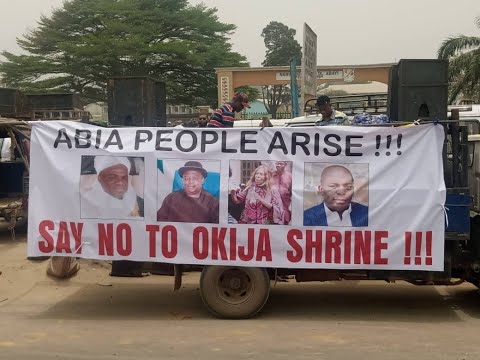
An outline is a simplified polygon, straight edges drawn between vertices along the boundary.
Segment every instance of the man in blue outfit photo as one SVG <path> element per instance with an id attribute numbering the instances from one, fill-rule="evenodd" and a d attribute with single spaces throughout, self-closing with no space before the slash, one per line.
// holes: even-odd
<path id="1" fill-rule="evenodd" d="M 352 201 L 354 193 L 354 180 L 352 174 L 346 167 L 339 165 L 333 165 L 325 168 L 322 173 L 320 179 L 319 191 L 323 198 L 323 202 L 315 206 L 304 211 L 304 226 L 331 226 L 354 227 L 361 227 L 368 226 L 368 206 L 363 205 Z"/>

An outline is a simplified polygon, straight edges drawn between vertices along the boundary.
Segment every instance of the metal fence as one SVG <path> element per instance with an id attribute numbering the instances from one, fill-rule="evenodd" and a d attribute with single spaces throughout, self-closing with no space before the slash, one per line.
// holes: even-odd
<path id="1" fill-rule="evenodd" d="M 331 97 L 331 103 L 334 108 L 347 114 L 348 115 L 353 115 L 359 113 L 365 112 L 373 114 L 377 114 L 386 113 L 387 109 L 387 94 L 379 93 L 381 94 L 362 94 L 356 95 L 334 96 Z"/>
<path id="2" fill-rule="evenodd" d="M 388 97 L 386 93 L 376 93 L 372 94 L 363 94 L 334 96 L 330 96 L 332 106 L 336 109 L 345 113 L 348 115 L 353 115 L 365 112 L 372 114 L 383 114 L 387 112 L 388 102 Z M 241 113 L 241 120 L 250 120 L 261 119 L 264 117 L 272 118 L 271 114 L 264 112 L 256 112 L 252 113 Z M 292 118 L 292 114 L 289 110 L 288 112 L 277 112 L 276 119 L 288 119 Z M 312 99 L 310 104 L 313 105 L 313 109 L 307 112 L 316 111 L 315 99 Z"/>
<path id="3" fill-rule="evenodd" d="M 240 116 L 242 120 L 252 120 L 261 119 L 264 117 L 268 117 L 269 119 L 273 119 L 272 118 L 271 114 L 267 113 L 259 113 L 261 112 L 255 113 L 244 113 L 242 112 Z M 278 119 L 291 119 L 292 117 L 292 113 L 290 112 L 277 112 L 275 118 Z"/>

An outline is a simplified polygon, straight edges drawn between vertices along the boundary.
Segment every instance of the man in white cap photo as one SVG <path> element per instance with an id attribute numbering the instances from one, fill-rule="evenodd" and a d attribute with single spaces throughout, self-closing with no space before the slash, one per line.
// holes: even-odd
<path id="1" fill-rule="evenodd" d="M 96 156 L 94 160 L 94 167 L 97 175 L 97 179 L 91 189 L 82 192 L 81 205 L 81 217 L 86 218 L 109 219 L 122 219 L 141 216 L 137 200 L 137 195 L 130 183 L 130 178 L 131 162 L 127 157 L 107 156 Z"/>

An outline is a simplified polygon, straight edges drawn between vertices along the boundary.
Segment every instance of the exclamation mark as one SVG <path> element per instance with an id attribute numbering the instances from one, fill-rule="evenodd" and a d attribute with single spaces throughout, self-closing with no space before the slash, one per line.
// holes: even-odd
<path id="1" fill-rule="evenodd" d="M 399 134 L 397 138 L 397 147 L 399 150 L 398 152 L 397 150 L 397 155 L 401 155 L 403 153 L 400 151 L 401 147 L 402 134 Z"/>
<path id="2" fill-rule="evenodd" d="M 390 148 L 391 143 L 392 139 L 392 137 L 393 136 L 389 135 L 387 137 L 387 147 L 386 145 L 387 150 L 391 149 Z M 391 155 L 390 151 L 388 151 L 386 153 L 387 156 L 390 156 Z"/>
<path id="3" fill-rule="evenodd" d="M 406 265 L 410 265 L 411 263 L 411 241 L 412 233 L 410 232 L 405 232 L 405 253 L 404 264 Z"/>
<path id="4" fill-rule="evenodd" d="M 415 254 L 416 252 L 415 261 L 415 265 L 421 265 L 422 261 L 421 255 L 422 243 L 422 232 L 416 232 L 416 249 Z"/>
<path id="5" fill-rule="evenodd" d="M 382 136 L 378 135 L 376 137 L 376 149 L 378 150 L 380 149 L 381 141 L 381 137 Z M 375 156 L 380 156 L 380 152 L 376 151 L 378 152 L 375 152 Z"/>
<path id="6" fill-rule="evenodd" d="M 426 231 L 426 265 L 432 265 L 432 231 L 428 231 L 427 233 Z"/>

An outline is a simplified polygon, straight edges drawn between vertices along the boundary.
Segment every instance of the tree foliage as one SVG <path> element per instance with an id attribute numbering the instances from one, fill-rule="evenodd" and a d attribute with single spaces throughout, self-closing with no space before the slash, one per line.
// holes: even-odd
<path id="1" fill-rule="evenodd" d="M 265 59 L 261 64 L 265 66 L 285 66 L 289 65 L 292 58 L 296 58 L 298 64 L 300 63 L 302 54 L 300 45 L 295 39 L 296 30 L 289 27 L 280 22 L 272 21 L 263 30 L 261 35 L 264 39 L 266 50 Z M 275 85 L 271 86 L 263 86 L 262 89 L 263 100 L 266 108 L 273 118 L 276 118 L 277 111 L 280 106 L 290 101 L 290 88 L 286 85 Z"/>
<path id="2" fill-rule="evenodd" d="M 17 55 L 6 51 L 2 52 L 4 59 L 0 64 L 0 74 L 7 86 L 17 87 L 27 91 L 73 91 L 90 100 L 105 100 L 106 79 L 117 76 L 148 76 L 166 82 L 169 102 L 192 104 L 200 102 L 216 103 L 217 93 L 215 67 L 246 66 L 246 58 L 232 51 L 228 38 L 235 29 L 234 25 L 220 22 L 215 9 L 208 8 L 204 5 L 190 6 L 186 0 L 68 0 L 49 17 L 42 16 L 36 28 L 17 41 L 26 54 Z"/>
<path id="3" fill-rule="evenodd" d="M 242 86 L 235 88 L 235 92 L 244 92 L 248 97 L 249 101 L 253 101 L 259 99 L 261 95 L 260 94 L 260 90 L 259 92 L 258 88 L 249 86 Z"/>
<path id="4" fill-rule="evenodd" d="M 278 108 L 282 105 L 290 103 L 291 98 L 291 94 L 290 87 L 285 85 L 274 85 L 272 86 L 263 86 L 262 89 L 263 102 L 268 112 L 272 117 L 273 119 L 277 118 Z"/>
<path id="5" fill-rule="evenodd" d="M 449 59 L 449 102 L 452 102 L 461 94 L 477 102 L 480 102 L 480 37 L 468 36 L 461 35 L 456 37 L 450 37 L 444 41 L 438 51 L 438 59 Z M 476 25 L 480 31 L 480 17 L 476 17 Z"/>
<path id="6" fill-rule="evenodd" d="M 265 59 L 262 63 L 263 66 L 282 66 L 289 65 L 291 58 L 295 57 L 297 60 L 297 64 L 300 64 L 302 55 L 302 50 L 300 45 L 296 39 L 295 41 L 296 30 L 287 26 L 280 22 L 272 21 L 262 31 L 261 35 L 264 39 L 264 42 L 266 49 Z"/>

